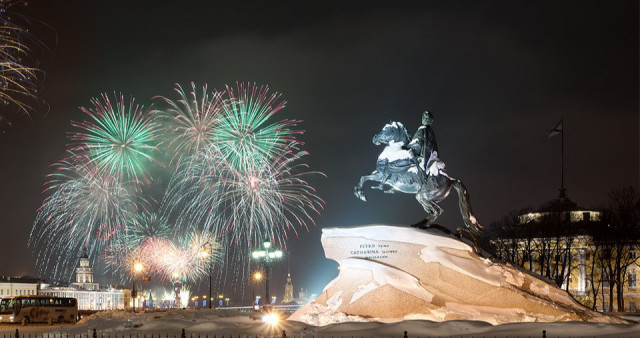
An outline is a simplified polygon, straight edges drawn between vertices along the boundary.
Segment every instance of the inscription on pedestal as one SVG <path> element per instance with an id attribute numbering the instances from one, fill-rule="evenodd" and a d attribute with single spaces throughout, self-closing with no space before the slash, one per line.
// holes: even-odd
<path id="1" fill-rule="evenodd" d="M 393 249 L 389 244 L 363 243 L 357 246 L 357 247 L 350 250 L 350 254 L 356 257 L 370 259 L 385 259 L 392 255 L 396 254 L 398 251 L 397 249 Z"/>

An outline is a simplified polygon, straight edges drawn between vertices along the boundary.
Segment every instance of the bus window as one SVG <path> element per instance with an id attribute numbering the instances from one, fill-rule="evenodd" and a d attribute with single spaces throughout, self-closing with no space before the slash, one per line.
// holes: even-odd
<path id="1" fill-rule="evenodd" d="M 12 299 L 2 299 L 0 302 L 0 313 L 4 313 L 5 314 L 9 313 L 13 313 L 13 306 Z"/>

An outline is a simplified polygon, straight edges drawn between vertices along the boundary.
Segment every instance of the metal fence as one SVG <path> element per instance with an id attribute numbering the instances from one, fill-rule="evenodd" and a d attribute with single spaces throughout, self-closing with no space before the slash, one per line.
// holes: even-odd
<path id="1" fill-rule="evenodd" d="M 341 336 L 333 335 L 329 336 L 319 335 L 318 336 L 312 335 L 289 336 L 284 329 L 279 335 L 244 335 L 240 334 L 234 335 L 216 335 L 188 334 L 183 328 L 180 334 L 119 334 L 109 332 L 105 334 L 99 332 L 95 329 L 89 331 L 85 333 L 75 334 L 64 333 L 52 334 L 47 333 L 31 334 L 32 333 L 21 334 L 17 328 L 13 334 L 3 334 L 1 338 L 386 338 L 410 338 L 406 330 L 402 335 L 394 336 L 361 336 L 353 335 Z M 603 337 L 620 338 L 636 338 L 640 337 L 640 333 L 628 335 L 569 336 L 565 335 L 557 336 L 547 336 L 545 329 L 539 335 L 531 336 L 480 335 L 468 335 L 432 336 L 411 336 L 411 338 L 495 338 L 502 337 L 525 338 L 579 338 Z"/>

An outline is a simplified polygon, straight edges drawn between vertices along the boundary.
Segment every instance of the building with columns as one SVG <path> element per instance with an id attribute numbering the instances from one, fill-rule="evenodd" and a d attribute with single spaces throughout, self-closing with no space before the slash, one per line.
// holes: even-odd
<path id="1" fill-rule="evenodd" d="M 99 283 L 94 282 L 94 272 L 90 264 L 88 256 L 85 250 L 79 260 L 79 265 L 76 269 L 76 275 L 75 282 L 68 286 L 56 286 L 42 283 L 39 294 L 52 296 L 76 298 L 78 303 L 78 310 L 105 310 L 128 309 L 131 296 L 130 290 L 124 289 L 117 289 L 112 287 L 100 289 Z"/>
<path id="2" fill-rule="evenodd" d="M 97 290 L 99 289 L 99 284 L 94 282 L 94 275 L 93 268 L 90 267 L 89 263 L 89 259 L 85 249 L 79 261 L 79 265 L 76 269 L 76 282 L 72 284 L 77 287 L 88 291 Z"/>

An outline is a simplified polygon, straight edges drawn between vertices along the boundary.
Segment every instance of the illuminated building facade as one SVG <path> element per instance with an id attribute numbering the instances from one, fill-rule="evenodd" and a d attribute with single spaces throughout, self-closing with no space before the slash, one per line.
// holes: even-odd
<path id="1" fill-rule="evenodd" d="M 13 296 L 30 295 L 38 295 L 38 290 L 39 280 L 34 278 L 28 277 L 8 277 L 2 276 L 0 279 L 0 298 L 5 297 Z"/>
<path id="2" fill-rule="evenodd" d="M 72 284 L 80 289 L 89 290 L 99 290 L 99 284 L 94 282 L 94 278 L 93 268 L 90 267 L 89 263 L 89 259 L 85 250 L 79 260 L 79 265 L 76 269 L 76 282 Z"/>
<path id="3" fill-rule="evenodd" d="M 42 283 L 39 294 L 52 296 L 76 298 L 78 303 L 78 310 L 105 310 L 128 309 L 130 298 L 130 290 L 116 289 L 114 288 L 100 289 L 99 284 L 94 282 L 94 273 L 89 264 L 89 260 L 85 251 L 79 259 L 79 265 L 76 269 L 76 282 L 68 286 L 54 286 Z"/>
<path id="4" fill-rule="evenodd" d="M 637 243 L 630 242 L 623 248 L 613 248 L 611 240 L 595 239 L 593 235 L 606 233 L 608 224 L 603 220 L 602 212 L 578 207 L 575 203 L 565 198 L 556 200 L 542 207 L 540 211 L 523 213 L 516 218 L 512 224 L 503 224 L 496 239 L 492 241 L 498 257 L 524 269 L 547 278 L 567 291 L 577 300 L 586 306 L 601 311 L 618 310 L 617 292 L 609 283 L 610 279 L 608 271 L 613 271 L 613 261 L 618 257 L 623 257 L 626 261 L 624 270 L 620 272 L 623 289 L 624 308 L 620 312 L 640 312 L 640 288 L 638 284 L 639 264 Z"/>

